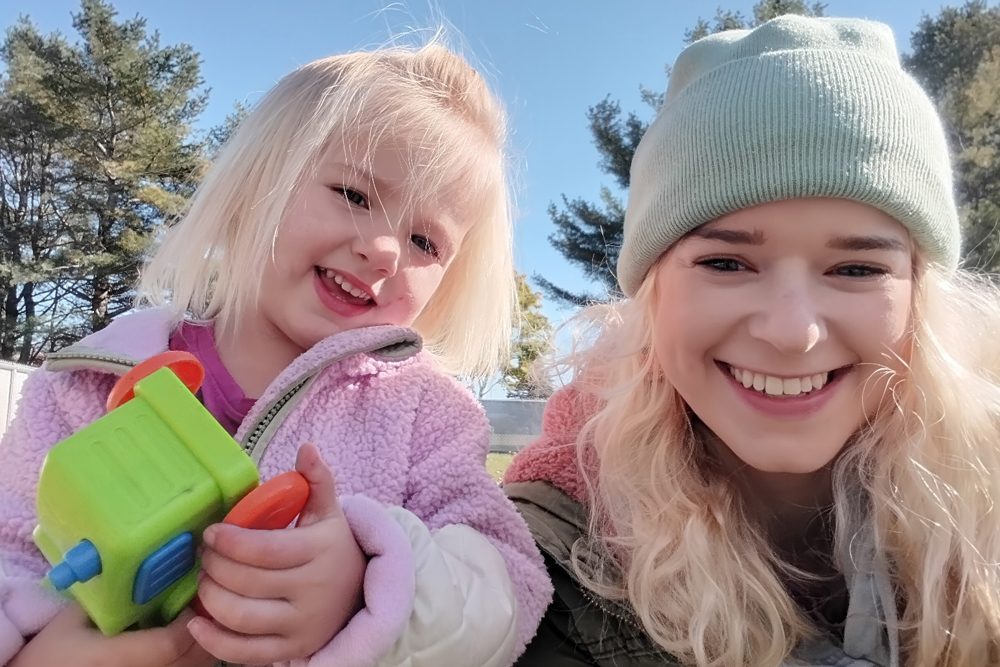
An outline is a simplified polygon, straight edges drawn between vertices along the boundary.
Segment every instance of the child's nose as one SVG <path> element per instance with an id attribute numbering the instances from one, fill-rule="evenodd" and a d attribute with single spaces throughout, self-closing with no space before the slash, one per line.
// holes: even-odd
<path id="1" fill-rule="evenodd" d="M 367 240 L 359 240 L 357 254 L 367 261 L 372 269 L 381 275 L 387 277 L 394 275 L 398 267 L 400 252 L 399 240 L 393 235 L 381 235 Z"/>

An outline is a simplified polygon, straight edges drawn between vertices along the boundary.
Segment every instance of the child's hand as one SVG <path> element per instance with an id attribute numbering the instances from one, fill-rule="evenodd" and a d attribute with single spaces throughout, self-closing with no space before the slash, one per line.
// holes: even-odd
<path id="1" fill-rule="evenodd" d="M 295 467 L 310 484 L 310 496 L 295 528 L 284 530 L 254 530 L 218 523 L 205 531 L 199 597 L 216 622 L 201 617 L 191 620 L 188 629 L 202 647 L 223 661 L 258 664 L 305 658 L 323 647 L 364 605 L 362 585 L 367 562 L 341 510 L 332 474 L 313 444 L 300 447 Z"/>
<path id="2" fill-rule="evenodd" d="M 28 643 L 7 666 L 12 667 L 66 666 L 83 667 L 212 667 L 217 661 L 194 641 L 186 626 L 193 614 L 187 610 L 171 624 L 163 628 L 123 632 L 113 637 L 106 637 L 92 625 L 83 609 L 77 603 L 72 603 L 58 614 L 45 628 Z"/>

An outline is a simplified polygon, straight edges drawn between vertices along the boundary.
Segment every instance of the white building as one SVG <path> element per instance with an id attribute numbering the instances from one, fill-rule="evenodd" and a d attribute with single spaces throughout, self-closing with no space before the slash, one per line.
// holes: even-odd
<path id="1" fill-rule="evenodd" d="M 499 400 L 485 399 L 481 401 L 484 407 L 492 429 L 490 444 L 490 452 L 514 453 L 518 451 L 538 438 L 541 432 L 545 400 Z"/>

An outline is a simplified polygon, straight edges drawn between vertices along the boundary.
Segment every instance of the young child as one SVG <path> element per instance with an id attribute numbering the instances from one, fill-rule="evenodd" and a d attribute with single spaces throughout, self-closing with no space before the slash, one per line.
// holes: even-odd
<path id="1" fill-rule="evenodd" d="M 386 664 L 435 665 L 508 665 L 532 636 L 551 592 L 541 559 L 522 519 L 484 469 L 490 426 L 472 395 L 446 374 L 487 372 L 503 357 L 509 336 L 514 293 L 503 111 L 478 73 L 444 46 L 430 46 L 356 53 L 317 60 L 284 77 L 242 124 L 204 180 L 186 216 L 168 232 L 142 276 L 140 298 L 155 307 L 137 311 L 55 355 L 26 382 L 18 414 L 0 448 L 0 609 L 0 662 L 15 665 L 211 665 L 217 661 L 314 667 Z M 311 498 L 296 527 L 283 531 L 253 531 L 220 524 L 204 531 L 200 598 L 216 622 L 187 613 L 173 625 L 106 638 L 88 624 L 80 609 L 40 587 L 47 566 L 31 541 L 38 471 L 48 448 L 99 417 L 114 381 L 135 363 L 167 349 L 191 351 L 207 369 L 201 400 L 258 464 L 262 480 L 296 468 L 311 482 Z"/>
<path id="2" fill-rule="evenodd" d="M 636 151 L 618 272 L 627 300 L 593 308 L 582 317 L 592 326 L 586 347 L 568 359 L 574 378 L 547 406 L 542 439 L 518 455 L 506 477 L 508 495 L 518 502 L 545 556 L 556 592 L 539 631 L 517 665 L 616 665 L 914 667 L 1000 665 L 1000 447 L 1000 293 L 990 281 L 957 270 L 960 238 L 945 136 L 929 99 L 901 68 L 889 28 L 868 21 L 784 16 L 749 31 L 722 32 L 693 43 L 678 58 L 662 108 Z"/>

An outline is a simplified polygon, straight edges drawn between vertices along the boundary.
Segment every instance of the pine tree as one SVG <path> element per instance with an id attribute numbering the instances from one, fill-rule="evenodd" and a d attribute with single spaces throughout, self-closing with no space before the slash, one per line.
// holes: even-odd
<path id="1" fill-rule="evenodd" d="M 546 398 L 552 393 L 552 389 L 545 380 L 533 373 L 533 364 L 550 349 L 552 332 L 552 327 L 548 319 L 541 311 L 542 295 L 531 288 L 523 274 L 517 274 L 517 282 L 520 317 L 513 330 L 513 352 L 511 362 L 503 373 L 503 382 L 509 398 L 533 399 Z"/>
<path id="2" fill-rule="evenodd" d="M 68 132 L 47 114 L 40 103 L 20 89 L 20 78 L 41 73 L 24 64 L 25 51 L 52 53 L 66 52 L 67 46 L 58 35 L 46 36 L 14 30 L 0 48 L 0 58 L 7 69 L 0 81 L 0 299 L 3 305 L 0 315 L 0 358 L 30 363 L 70 327 L 64 312 L 67 306 L 66 282 L 61 275 L 61 258 L 72 213 L 67 206 L 67 196 L 71 189 L 71 165 L 61 151 Z"/>
<path id="3" fill-rule="evenodd" d="M 542 294 L 534 291 L 523 274 L 517 273 L 516 280 L 518 299 L 518 310 L 517 319 L 511 323 L 512 331 L 512 345 L 510 362 L 498 373 L 491 377 L 467 378 L 466 382 L 470 390 L 481 399 L 487 396 L 494 388 L 503 387 L 506 391 L 508 398 L 530 399 L 545 398 L 551 394 L 552 388 L 547 381 L 534 373 L 533 364 L 550 350 L 553 328 L 547 317 L 541 312 Z"/>
<path id="4" fill-rule="evenodd" d="M 14 56 L 6 63 L 12 91 L 31 100 L 61 134 L 59 150 L 71 166 L 71 186 L 63 194 L 68 222 L 63 255 L 64 275 L 73 278 L 68 294 L 87 305 L 91 330 L 100 329 L 130 306 L 140 261 L 158 227 L 170 216 L 180 211 L 191 191 L 196 172 L 204 162 L 203 148 L 190 127 L 207 104 L 207 92 L 201 90 L 198 55 L 187 45 L 161 46 L 157 32 L 149 33 L 141 16 L 119 22 L 112 6 L 100 0 L 83 0 L 80 13 L 73 16 L 73 25 L 82 40 L 77 45 L 45 48 L 55 38 L 42 36 L 27 18 L 8 31 L 6 51 Z"/>
<path id="5" fill-rule="evenodd" d="M 935 17 L 924 16 L 911 38 L 911 52 L 904 60 L 905 65 L 930 95 L 943 119 L 952 152 L 957 196 L 965 233 L 964 258 L 966 267 L 991 271 L 1000 270 L 1000 128 L 1000 5 L 988 6 L 985 2 L 973 1 L 959 8 L 946 7 Z"/>

